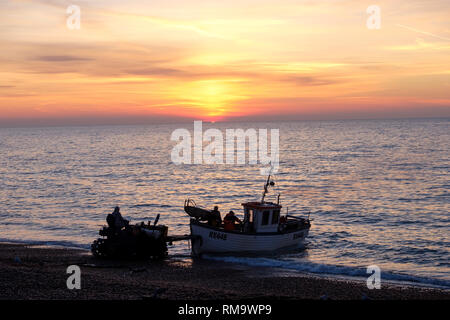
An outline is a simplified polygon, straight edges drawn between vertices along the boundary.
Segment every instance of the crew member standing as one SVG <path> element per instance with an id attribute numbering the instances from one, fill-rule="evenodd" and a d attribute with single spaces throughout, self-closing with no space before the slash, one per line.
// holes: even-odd
<path id="1" fill-rule="evenodd" d="M 214 208 L 208 216 L 208 224 L 212 226 L 216 227 L 221 225 L 222 221 L 219 210 L 218 211 L 218 206 L 215 206 Z"/>

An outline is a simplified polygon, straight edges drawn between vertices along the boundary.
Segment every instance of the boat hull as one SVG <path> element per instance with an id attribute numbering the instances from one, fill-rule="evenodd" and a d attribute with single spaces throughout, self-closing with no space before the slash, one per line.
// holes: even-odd
<path id="1" fill-rule="evenodd" d="M 309 228 L 305 228 L 300 230 L 295 230 L 285 233 L 248 234 L 226 231 L 201 224 L 191 222 L 192 248 L 192 252 L 196 255 L 204 253 L 217 253 L 250 252 L 272 252 L 283 248 L 298 247 L 302 245 L 309 232 Z"/>

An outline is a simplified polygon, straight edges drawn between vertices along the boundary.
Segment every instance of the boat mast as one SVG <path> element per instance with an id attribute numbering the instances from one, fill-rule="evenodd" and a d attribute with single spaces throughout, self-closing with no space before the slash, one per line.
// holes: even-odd
<path id="1" fill-rule="evenodd" d="M 264 203 L 264 200 L 265 196 L 268 191 L 268 187 L 270 183 L 270 180 L 271 174 L 269 173 L 267 180 L 264 187 L 264 191 L 262 196 L 261 203 Z"/>
<path id="2" fill-rule="evenodd" d="M 271 175 L 273 168 L 273 166 L 271 162 L 270 165 L 270 169 L 267 180 L 264 187 L 264 191 L 262 196 L 261 203 L 264 203 L 264 201 L 266 194 L 267 194 L 269 185 L 272 186 L 274 186 L 275 183 L 272 181 L 270 181 Z"/>

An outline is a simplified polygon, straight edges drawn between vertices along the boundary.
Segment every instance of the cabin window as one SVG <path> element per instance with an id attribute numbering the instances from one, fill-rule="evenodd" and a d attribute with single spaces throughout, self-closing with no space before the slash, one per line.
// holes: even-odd
<path id="1" fill-rule="evenodd" d="M 272 224 L 277 224 L 279 219 L 280 211 L 281 210 L 273 210 L 272 220 Z"/>
<path id="2" fill-rule="evenodd" d="M 270 211 L 264 211 L 262 217 L 262 221 L 261 225 L 268 225 L 269 221 L 269 219 Z"/>
<path id="3" fill-rule="evenodd" d="M 253 223 L 253 209 L 248 209 L 248 221 L 251 223 Z"/>

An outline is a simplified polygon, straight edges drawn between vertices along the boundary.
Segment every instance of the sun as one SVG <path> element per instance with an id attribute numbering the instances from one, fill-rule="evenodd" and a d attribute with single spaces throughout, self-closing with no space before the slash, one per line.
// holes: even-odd
<path id="1" fill-rule="evenodd" d="M 227 110 L 227 106 L 229 106 L 231 101 L 230 96 L 230 88 L 225 84 L 220 82 L 212 81 L 206 81 L 206 83 L 201 83 L 197 91 L 197 99 L 204 110 L 206 116 L 211 117 L 215 117 L 222 116 Z"/>
<path id="2" fill-rule="evenodd" d="M 213 121 L 219 120 L 232 112 L 235 107 L 237 101 L 247 98 L 246 95 L 242 93 L 242 90 L 236 81 L 231 81 L 227 79 L 210 79 L 206 80 L 193 81 L 186 83 L 180 84 L 174 93 L 176 95 L 175 99 L 179 101 L 183 101 L 190 106 L 189 111 L 190 115 L 203 118 L 204 120 Z"/>

